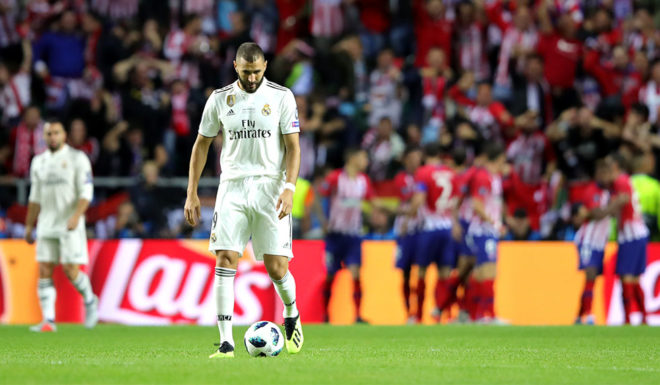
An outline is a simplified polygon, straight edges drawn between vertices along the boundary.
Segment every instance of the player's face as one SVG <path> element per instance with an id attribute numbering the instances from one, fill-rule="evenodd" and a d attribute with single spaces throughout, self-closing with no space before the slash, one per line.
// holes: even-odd
<path id="1" fill-rule="evenodd" d="M 255 92 L 258 88 L 263 80 L 263 77 L 268 63 L 262 57 L 253 62 L 247 62 L 244 58 L 240 58 L 234 62 L 234 66 L 237 73 L 240 85 L 243 90 L 249 93 Z"/>
<path id="2" fill-rule="evenodd" d="M 56 151 L 61 148 L 64 143 L 66 139 L 66 133 L 61 123 L 50 123 L 45 126 L 44 130 L 44 134 L 48 148 L 52 151 Z"/>
<path id="3" fill-rule="evenodd" d="M 353 156 L 354 163 L 359 172 L 364 172 L 367 170 L 369 163 L 369 159 L 367 154 L 366 151 L 360 151 Z"/>

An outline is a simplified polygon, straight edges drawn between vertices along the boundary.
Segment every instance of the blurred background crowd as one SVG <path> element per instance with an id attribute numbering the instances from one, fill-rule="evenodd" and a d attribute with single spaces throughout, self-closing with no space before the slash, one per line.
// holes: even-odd
<path id="1" fill-rule="evenodd" d="M 571 239 L 573 234 L 571 193 L 592 179 L 596 159 L 618 150 L 628 160 L 649 226 L 657 236 L 660 193 L 658 177 L 660 89 L 660 2 L 654 0 L 93 0 L 0 0 L 0 237 L 22 237 L 25 211 L 20 183 L 27 177 L 30 159 L 45 149 L 42 133 L 44 119 L 56 116 L 66 123 L 69 144 L 85 152 L 91 160 L 97 182 L 88 222 L 90 237 L 207 237 L 220 167 L 218 161 L 223 137 L 216 137 L 204 175 L 217 178 L 200 191 L 205 203 L 203 225 L 195 230 L 184 226 L 182 213 L 189 156 L 205 101 L 210 92 L 235 80 L 232 62 L 238 45 L 253 40 L 265 50 L 268 62 L 267 78 L 292 89 L 298 103 L 301 133 L 302 162 L 296 202 L 297 236 L 311 238 L 323 235 L 318 212 L 328 205 L 315 191 L 329 170 L 342 167 L 346 148 L 363 147 L 370 156 L 368 171 L 379 197 L 396 197 L 392 177 L 403 168 L 402 155 L 407 147 L 437 142 L 448 151 L 458 146 L 466 148 L 468 163 L 488 141 L 505 144 L 511 168 L 505 175 L 508 239 Z M 378 209 L 365 214 L 371 239 L 393 238 L 391 213 Z"/>

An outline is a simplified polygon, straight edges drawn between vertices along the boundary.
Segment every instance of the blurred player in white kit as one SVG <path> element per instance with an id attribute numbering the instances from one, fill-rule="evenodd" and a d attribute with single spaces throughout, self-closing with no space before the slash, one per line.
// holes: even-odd
<path id="1" fill-rule="evenodd" d="M 36 231 L 36 257 L 39 269 L 39 276 L 37 292 L 43 318 L 42 322 L 29 329 L 35 332 L 56 332 L 55 319 L 56 292 L 52 279 L 55 266 L 60 263 L 67 277 L 83 298 L 85 306 L 85 327 L 90 328 L 95 326 L 98 320 L 97 310 L 98 298 L 93 292 L 88 276 L 79 267 L 88 263 L 88 254 L 84 215 L 93 196 L 92 171 L 90 161 L 83 152 L 66 145 L 66 132 L 61 122 L 53 121 L 45 125 L 44 134 L 48 149 L 33 158 L 30 168 L 31 185 L 26 222 L 25 239 L 30 244 L 34 243 L 33 231 L 35 223 L 38 219 Z"/>
<path id="2" fill-rule="evenodd" d="M 290 90 L 268 80 L 263 76 L 267 66 L 262 49 L 256 43 L 244 43 L 238 48 L 234 65 L 239 79 L 228 86 L 216 90 L 208 97 L 190 162 L 188 191 L 184 211 L 187 222 L 193 226 L 199 221 L 200 203 L 197 193 L 198 182 L 205 164 L 210 144 L 219 133 L 223 136 L 221 159 L 222 173 L 216 201 L 210 238 L 209 250 L 216 254 L 216 265 L 214 290 L 221 347 L 209 358 L 234 358 L 234 342 L 232 332 L 232 322 L 234 307 L 234 279 L 240 257 L 251 237 L 256 259 L 263 261 L 276 290 L 284 305 L 285 344 L 289 353 L 299 353 L 303 344 L 303 334 L 297 305 L 295 280 L 288 268 L 292 254 L 292 224 L 291 213 L 294 192 L 300 166 L 299 123 L 295 98 Z"/>

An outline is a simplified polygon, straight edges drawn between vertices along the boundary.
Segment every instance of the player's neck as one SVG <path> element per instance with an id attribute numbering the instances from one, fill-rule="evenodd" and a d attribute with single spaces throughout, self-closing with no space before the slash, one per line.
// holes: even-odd
<path id="1" fill-rule="evenodd" d="M 349 177 L 351 178 L 355 178 L 359 173 L 360 172 L 356 169 L 358 168 L 353 167 L 350 165 L 346 165 L 344 169 L 344 170 Z"/>

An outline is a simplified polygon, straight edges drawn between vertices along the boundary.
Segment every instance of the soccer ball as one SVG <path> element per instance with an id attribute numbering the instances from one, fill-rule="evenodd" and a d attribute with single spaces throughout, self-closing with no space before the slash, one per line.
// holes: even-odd
<path id="1" fill-rule="evenodd" d="M 284 344 L 284 337 L 278 326 L 272 322 L 264 321 L 258 321 L 250 326 L 247 330 L 244 337 L 244 342 L 247 352 L 254 357 L 267 357 L 276 356 L 282 351 Z"/>

